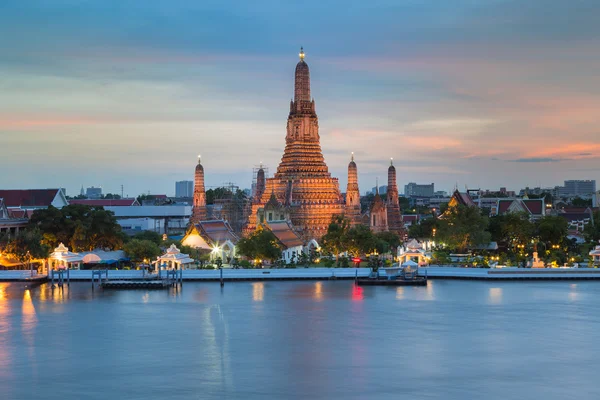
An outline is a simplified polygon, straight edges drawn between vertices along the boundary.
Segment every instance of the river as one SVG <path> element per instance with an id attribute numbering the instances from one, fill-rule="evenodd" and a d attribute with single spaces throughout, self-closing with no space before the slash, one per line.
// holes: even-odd
<path id="1" fill-rule="evenodd" d="M 184 283 L 182 288 L 162 291 L 104 291 L 82 282 L 52 290 L 47 284 L 27 291 L 23 283 L 0 283 L 0 399 L 303 399 L 599 399 L 600 387 L 597 376 L 600 365 L 600 311 L 600 284 L 595 282 L 495 282 L 430 280 L 428 287 L 355 287 L 352 281 L 227 282 L 223 289 L 216 283 Z"/>

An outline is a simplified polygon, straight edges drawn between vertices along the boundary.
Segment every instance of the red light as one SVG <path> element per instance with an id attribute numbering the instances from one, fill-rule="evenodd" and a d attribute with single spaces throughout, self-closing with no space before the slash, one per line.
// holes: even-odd
<path id="1" fill-rule="evenodd" d="M 359 258 L 353 258 L 352 261 L 356 263 L 362 262 L 361 261 L 361 259 Z"/>
<path id="2" fill-rule="evenodd" d="M 364 299 L 363 293 L 363 289 L 361 286 L 355 285 L 353 287 L 352 296 L 352 300 L 355 301 L 360 301 Z"/>

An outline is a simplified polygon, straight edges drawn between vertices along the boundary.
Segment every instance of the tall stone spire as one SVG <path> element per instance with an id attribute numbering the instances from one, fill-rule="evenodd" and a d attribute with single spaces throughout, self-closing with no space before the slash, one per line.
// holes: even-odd
<path id="1" fill-rule="evenodd" d="M 305 56 L 302 46 L 299 54 L 300 60 L 296 66 L 295 75 L 295 83 L 294 98 L 294 102 L 311 102 L 310 91 L 310 77 L 309 68 L 304 60 Z"/>
<path id="2" fill-rule="evenodd" d="M 290 104 L 290 110 L 287 121 L 285 148 L 281 160 L 272 178 L 267 178 L 265 191 L 262 197 L 253 202 L 247 225 L 244 231 L 247 235 L 256 228 L 258 211 L 267 203 L 272 192 L 281 203 L 289 207 L 291 223 L 304 239 L 320 238 L 325 233 L 334 215 L 342 215 L 344 211 L 344 201 L 341 197 L 337 178 L 332 177 L 325 162 L 320 144 L 318 118 L 315 109 L 315 103 L 310 94 L 310 76 L 303 49 L 300 50 L 300 59 L 295 68 L 294 97 Z"/>
<path id="3" fill-rule="evenodd" d="M 348 166 L 348 180 L 346 194 L 345 215 L 353 225 L 360 223 L 360 213 L 361 209 L 360 202 L 360 195 L 357 174 L 357 166 L 354 160 L 354 153 L 352 153 L 351 160 Z"/>
<path id="4" fill-rule="evenodd" d="M 386 201 L 387 205 L 388 226 L 389 230 L 401 235 L 402 235 L 404 230 L 399 202 L 399 194 L 397 184 L 396 170 L 393 164 L 393 159 L 390 159 L 390 165 L 388 168 L 388 178 L 387 197 Z"/>
<path id="5" fill-rule="evenodd" d="M 265 191 L 266 186 L 265 173 L 263 166 L 261 161 L 260 167 L 257 173 L 256 189 L 255 196 L 258 200 L 261 198 Z"/>
<path id="6" fill-rule="evenodd" d="M 195 172 L 194 192 L 193 203 L 192 216 L 190 222 L 195 224 L 201 221 L 206 220 L 206 197 L 204 181 L 204 169 L 201 163 L 201 158 L 202 157 L 198 156 L 198 164 L 196 165 Z"/>

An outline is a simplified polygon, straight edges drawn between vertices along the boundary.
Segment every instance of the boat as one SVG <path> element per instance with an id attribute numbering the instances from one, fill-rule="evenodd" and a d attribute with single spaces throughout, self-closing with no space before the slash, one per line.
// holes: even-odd
<path id="1" fill-rule="evenodd" d="M 427 276 L 419 276 L 418 272 L 418 268 L 412 268 L 411 265 L 402 265 L 400 266 L 394 266 L 387 268 L 381 268 L 373 272 L 366 278 L 361 278 L 356 280 L 358 285 L 389 286 L 427 286 Z M 384 274 L 379 273 L 383 270 Z"/>

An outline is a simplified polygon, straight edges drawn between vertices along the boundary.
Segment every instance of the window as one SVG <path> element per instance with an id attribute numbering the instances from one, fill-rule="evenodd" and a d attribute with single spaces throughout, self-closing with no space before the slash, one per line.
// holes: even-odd
<path id="1" fill-rule="evenodd" d="M 268 221 L 272 221 L 273 219 L 273 214 L 274 213 L 270 212 L 268 214 Z"/>

